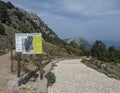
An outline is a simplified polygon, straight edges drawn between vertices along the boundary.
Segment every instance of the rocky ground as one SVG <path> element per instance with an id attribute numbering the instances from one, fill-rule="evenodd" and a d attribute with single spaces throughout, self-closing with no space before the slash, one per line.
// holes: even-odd
<path id="1" fill-rule="evenodd" d="M 0 57 L 0 93 L 46 93 L 47 89 L 47 80 L 45 78 L 42 80 L 39 79 L 39 76 L 36 81 L 35 81 L 31 79 L 24 85 L 18 87 L 17 85 L 19 84 L 17 83 L 18 81 L 16 70 L 16 66 L 17 67 L 15 63 L 14 65 L 14 70 L 15 72 L 13 73 L 11 72 L 10 67 L 11 66 L 10 63 L 11 63 L 10 58 L 10 52 L 9 52 L 1 56 Z M 47 70 L 46 72 L 50 69 L 51 65 L 50 63 L 49 65 L 45 67 L 45 70 Z M 15 60 L 13 61 L 15 62 Z M 38 73 L 39 75 L 39 72 Z"/>
<path id="2" fill-rule="evenodd" d="M 10 65 L 10 53 L 7 53 L 7 54 L 0 56 L 0 93 L 14 93 L 8 88 L 9 86 L 8 85 L 8 81 L 14 78 L 15 76 L 16 78 L 16 75 L 12 73 L 11 74 Z"/>
<path id="3" fill-rule="evenodd" d="M 76 60 L 68 60 L 62 61 L 58 63 L 57 64 L 56 62 L 57 66 L 53 71 L 55 73 L 56 77 L 56 81 L 54 85 L 48 88 L 48 93 L 120 93 L 120 81 L 118 80 L 116 80 L 112 78 L 110 78 L 103 74 L 98 72 L 97 71 L 90 68 L 86 66 L 80 62 L 82 60 L 78 59 Z"/>
<path id="4" fill-rule="evenodd" d="M 120 80 L 120 63 L 110 62 L 106 62 L 102 61 L 92 58 L 88 59 L 84 58 L 81 62 L 87 66 L 92 68 L 100 72 L 105 74 L 110 77 Z"/>
<path id="5" fill-rule="evenodd" d="M 81 61 L 81 59 L 75 59 L 73 60 L 66 60 L 58 62 L 59 61 L 55 61 L 57 65 L 58 66 L 54 68 L 53 72 L 55 73 L 56 77 L 56 81 L 54 85 L 50 87 L 48 87 L 48 93 L 120 93 L 120 81 L 112 78 L 110 78 L 103 74 L 98 72 L 97 71 L 92 69 L 88 67 L 79 61 Z M 46 93 L 46 86 L 47 82 L 45 78 L 41 81 L 40 82 L 39 77 L 34 83 L 33 81 L 29 81 L 26 85 L 23 85 L 19 87 L 14 87 L 14 85 L 12 86 L 10 81 L 18 78 L 15 77 L 17 77 L 15 72 L 13 73 L 11 73 L 10 68 L 10 54 L 8 51 L 8 53 L 1 56 L 0 57 L 0 93 Z M 47 73 L 50 70 L 51 66 L 51 64 L 53 63 L 49 64 L 44 68 Z M 16 68 L 13 69 L 16 70 Z"/>

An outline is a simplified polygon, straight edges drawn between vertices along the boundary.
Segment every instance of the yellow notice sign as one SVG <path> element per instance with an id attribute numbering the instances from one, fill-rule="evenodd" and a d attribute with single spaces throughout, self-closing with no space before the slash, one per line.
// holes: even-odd
<path id="1" fill-rule="evenodd" d="M 34 54 L 42 54 L 42 37 L 40 36 L 33 36 L 33 42 L 34 50 Z"/>

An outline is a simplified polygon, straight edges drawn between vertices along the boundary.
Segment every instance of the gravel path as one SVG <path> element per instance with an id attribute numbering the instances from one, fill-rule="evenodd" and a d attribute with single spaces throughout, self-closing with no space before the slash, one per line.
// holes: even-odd
<path id="1" fill-rule="evenodd" d="M 120 81 L 110 78 L 105 75 L 94 70 L 86 66 L 79 61 L 81 60 L 76 59 L 74 60 L 68 60 L 62 61 L 58 63 L 56 63 L 57 65 L 53 71 L 55 73 L 56 77 L 56 81 L 54 85 L 48 88 L 48 93 L 120 93 Z"/>

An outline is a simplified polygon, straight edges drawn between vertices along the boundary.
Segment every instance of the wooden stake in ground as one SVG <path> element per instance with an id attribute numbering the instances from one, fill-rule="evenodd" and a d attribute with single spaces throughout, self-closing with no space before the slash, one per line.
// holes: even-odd
<path id="1" fill-rule="evenodd" d="M 18 58 L 17 71 L 17 77 L 20 77 L 21 67 L 20 60 L 21 62 L 21 56 L 22 55 L 18 54 Z"/>
<path id="2" fill-rule="evenodd" d="M 13 72 L 13 41 L 11 39 L 10 44 L 11 49 L 10 47 L 11 54 L 10 56 L 11 62 L 11 72 Z"/>
<path id="3" fill-rule="evenodd" d="M 41 54 L 39 58 L 40 60 L 39 68 L 40 72 L 40 80 L 44 79 L 43 78 L 42 69 L 42 56 Z"/>

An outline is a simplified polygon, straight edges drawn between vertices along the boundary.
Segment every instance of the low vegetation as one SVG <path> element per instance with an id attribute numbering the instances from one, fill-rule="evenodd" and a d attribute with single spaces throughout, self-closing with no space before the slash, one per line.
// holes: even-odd
<path id="1" fill-rule="evenodd" d="M 32 32 L 26 25 L 20 24 L 18 28 L 17 29 L 23 33 L 31 33 Z"/>
<path id="2" fill-rule="evenodd" d="M 105 44 L 101 41 L 99 41 L 97 40 L 93 45 L 90 51 L 88 51 L 92 53 L 91 54 L 92 58 L 90 60 L 84 59 L 82 61 L 83 63 L 92 68 L 97 70 L 98 71 L 99 71 L 105 74 L 110 77 L 112 77 L 116 79 L 119 79 L 120 81 L 120 50 L 115 48 L 115 46 L 111 46 L 107 48 Z"/>
<path id="3" fill-rule="evenodd" d="M 56 79 L 56 78 L 53 72 L 49 72 L 45 75 L 45 79 L 46 77 L 48 82 L 47 84 L 48 86 L 52 86 L 54 83 Z"/>
<path id="4" fill-rule="evenodd" d="M 71 42 L 71 43 L 65 46 L 67 50 L 69 53 L 73 53 L 79 56 L 83 54 L 83 51 L 80 46 L 75 43 L 76 42 Z"/>
<path id="5" fill-rule="evenodd" d="M 0 25 L 0 33 L 1 35 L 5 35 L 5 29 L 1 23 Z"/>
<path id="6" fill-rule="evenodd" d="M 10 20 L 9 16 L 7 12 L 7 9 L 11 9 L 15 7 L 9 2 L 6 3 L 2 1 L 0 1 L 0 21 L 3 23 L 7 24 L 7 25 L 11 23 L 11 18 Z"/>
<path id="7" fill-rule="evenodd" d="M 120 72 L 119 74 L 120 70 L 120 64 L 118 63 L 110 62 L 106 62 L 98 60 L 94 58 L 89 59 L 91 60 L 83 59 L 82 62 L 83 63 L 92 68 L 100 72 L 105 74 L 110 77 L 120 80 Z"/>
<path id="8" fill-rule="evenodd" d="M 52 67 L 57 67 L 56 63 L 52 63 Z"/>

